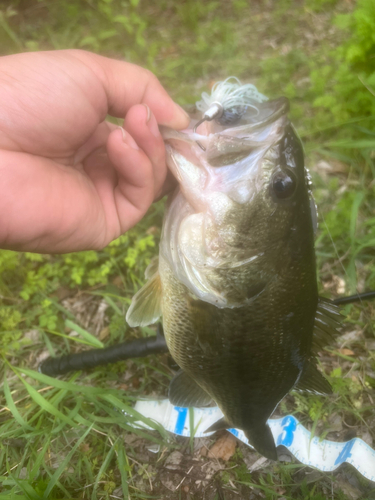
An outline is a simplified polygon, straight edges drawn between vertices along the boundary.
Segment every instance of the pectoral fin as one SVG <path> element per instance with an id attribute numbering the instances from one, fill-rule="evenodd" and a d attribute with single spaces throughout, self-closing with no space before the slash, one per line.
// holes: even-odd
<path id="1" fill-rule="evenodd" d="M 186 373 L 181 370 L 175 376 L 171 382 L 169 388 L 169 392 L 168 396 L 171 403 L 176 406 L 189 407 L 198 407 L 207 406 L 213 399 L 190 377 Z"/>
<path id="2" fill-rule="evenodd" d="M 312 362 L 307 362 L 297 383 L 294 389 L 298 391 L 306 391 L 311 393 L 323 395 L 332 394 L 332 388 L 330 384 L 318 370 L 316 366 Z"/>
<path id="3" fill-rule="evenodd" d="M 126 315 L 126 320 L 131 327 L 144 326 L 155 323 L 161 315 L 161 301 L 162 295 L 160 275 L 157 271 L 149 280 L 134 296 L 130 307 Z"/>
<path id="4" fill-rule="evenodd" d="M 337 329 L 341 326 L 342 316 L 340 313 L 340 308 L 331 301 L 324 298 L 319 298 L 318 306 L 315 317 L 314 331 L 312 348 L 314 352 L 318 352 L 326 345 L 330 343 L 338 333 Z"/>
<path id="5" fill-rule="evenodd" d="M 152 258 L 149 265 L 147 267 L 145 271 L 145 278 L 147 279 L 151 279 L 156 272 L 157 274 L 159 267 L 159 256 Z"/>
<path id="6" fill-rule="evenodd" d="M 231 427 L 226 421 L 225 418 L 221 418 L 203 432 L 207 433 L 210 432 L 215 432 L 219 430 L 227 429 Z"/>

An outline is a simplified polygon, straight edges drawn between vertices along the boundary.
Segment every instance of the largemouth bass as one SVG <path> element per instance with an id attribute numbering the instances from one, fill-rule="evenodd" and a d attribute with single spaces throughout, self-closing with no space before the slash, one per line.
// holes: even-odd
<path id="1" fill-rule="evenodd" d="M 285 97 L 270 101 L 251 95 L 247 101 L 237 99 L 226 107 L 224 102 L 208 102 L 205 122 L 200 113 L 192 115 L 191 128 L 181 132 L 163 128 L 169 167 L 178 182 L 178 187 L 169 199 L 164 222 L 158 262 L 152 262 L 146 273 L 149 282 L 134 296 L 126 321 L 132 326 L 152 324 L 162 316 L 165 336 L 170 353 L 181 369 L 170 384 L 169 399 L 177 406 L 205 406 L 213 400 L 222 410 L 224 418 L 207 430 L 235 427 L 242 429 L 255 449 L 268 458 L 277 459 L 276 447 L 267 421 L 282 398 L 293 389 L 328 395 L 332 388 L 316 367 L 315 351 L 339 325 L 340 314 L 333 304 L 318 297 L 314 244 L 314 207 L 301 143 L 288 118 L 289 103 Z"/>

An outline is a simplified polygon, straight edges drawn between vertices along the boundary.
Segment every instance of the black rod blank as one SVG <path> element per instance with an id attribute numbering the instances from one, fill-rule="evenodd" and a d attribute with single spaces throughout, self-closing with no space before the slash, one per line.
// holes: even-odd
<path id="1" fill-rule="evenodd" d="M 55 358 L 49 358 L 42 362 L 39 367 L 39 371 L 44 374 L 51 376 L 59 375 L 74 371 L 91 368 L 102 365 L 113 363 L 131 358 L 145 357 L 154 354 L 159 354 L 169 352 L 163 335 L 157 335 L 126 342 L 102 349 L 94 349 L 75 354 L 66 355 Z"/>
<path id="2" fill-rule="evenodd" d="M 332 301 L 337 305 L 345 305 L 351 303 L 360 302 L 364 300 L 374 299 L 375 297 L 375 290 L 363 293 L 345 297 L 341 297 L 334 300 Z"/>

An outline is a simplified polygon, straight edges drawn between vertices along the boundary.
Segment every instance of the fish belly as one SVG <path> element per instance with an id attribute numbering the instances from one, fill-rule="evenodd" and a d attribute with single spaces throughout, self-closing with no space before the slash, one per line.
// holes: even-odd
<path id="1" fill-rule="evenodd" d="M 195 298 L 184 285 L 175 278 L 166 261 L 161 264 L 161 277 L 163 293 L 162 309 L 164 330 L 167 344 L 172 356 L 178 365 L 206 391 L 221 409 L 228 423 L 242 429 L 250 429 L 266 421 L 282 398 L 287 394 L 297 381 L 305 361 L 309 356 L 316 304 L 314 304 L 314 286 L 310 291 L 306 290 L 306 297 L 311 296 L 309 301 L 297 296 L 300 307 L 280 301 L 280 293 L 271 287 L 253 300 L 250 305 L 236 308 L 218 308 Z"/>

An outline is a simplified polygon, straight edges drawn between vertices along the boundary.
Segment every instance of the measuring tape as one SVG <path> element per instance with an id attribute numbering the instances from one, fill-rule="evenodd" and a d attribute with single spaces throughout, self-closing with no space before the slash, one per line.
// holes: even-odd
<path id="1" fill-rule="evenodd" d="M 276 445 L 284 445 L 301 463 L 323 471 L 333 471 L 345 462 L 350 463 L 365 477 L 370 480 L 375 481 L 375 451 L 362 440 L 358 438 L 354 438 L 347 442 L 335 442 L 312 437 L 310 433 L 292 414 L 281 418 L 268 420 Z M 190 423 L 193 419 L 193 437 L 206 437 L 212 434 L 203 432 L 223 416 L 222 411 L 218 407 L 200 408 L 185 408 L 174 406 L 166 399 L 164 400 L 150 400 L 138 401 L 135 406 L 135 410 L 142 415 L 158 423 L 168 431 L 177 435 L 189 437 L 191 433 Z M 233 435 L 246 444 L 250 446 L 247 439 L 242 430 L 228 429 Z M 151 428 L 141 422 L 137 422 L 136 427 Z"/>

